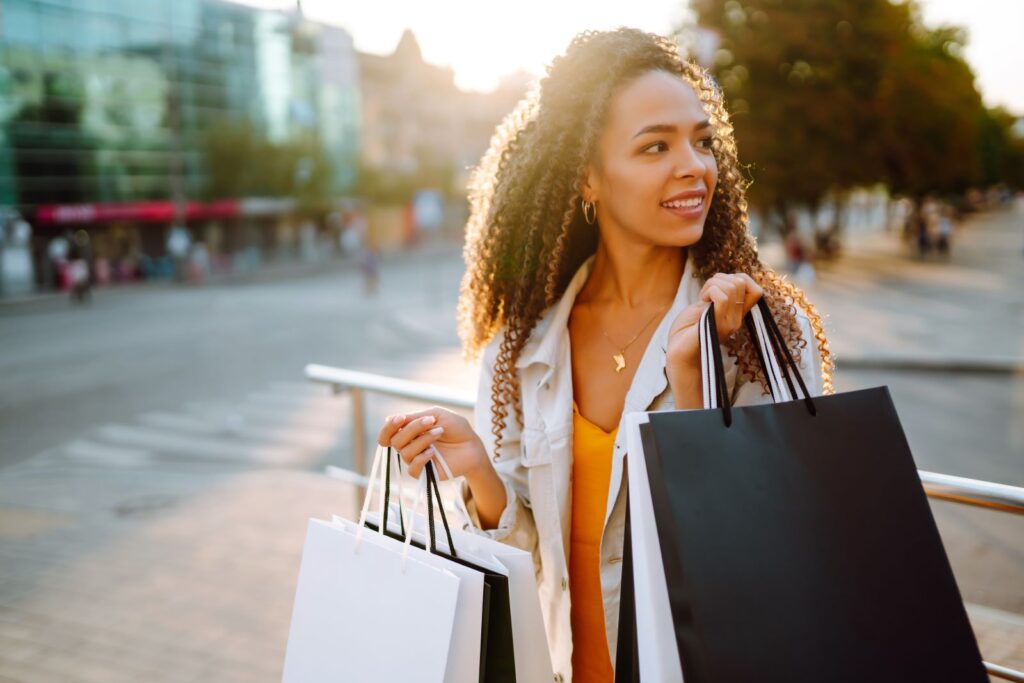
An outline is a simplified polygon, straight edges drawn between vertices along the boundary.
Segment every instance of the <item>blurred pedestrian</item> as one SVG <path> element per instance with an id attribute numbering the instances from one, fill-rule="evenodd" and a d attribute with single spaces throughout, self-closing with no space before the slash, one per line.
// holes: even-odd
<path id="1" fill-rule="evenodd" d="M 379 282 L 379 261 L 375 246 L 367 244 L 360 249 L 358 260 L 359 268 L 363 278 L 364 292 L 369 295 L 373 295 L 377 293 Z"/>
<path id="2" fill-rule="evenodd" d="M 174 274 L 174 278 L 179 281 L 185 279 L 185 271 L 187 263 L 187 257 L 189 253 L 192 242 L 192 236 L 187 227 L 179 225 L 174 225 L 170 230 L 167 238 L 166 249 L 172 260 Z"/>
<path id="3" fill-rule="evenodd" d="M 210 270 L 210 259 L 208 250 L 204 242 L 200 240 L 195 242 L 190 251 L 189 258 L 189 281 L 195 284 L 200 284 L 204 282 L 208 275 Z"/>
<path id="4" fill-rule="evenodd" d="M 55 289 L 63 289 L 66 285 L 70 289 L 67 273 L 67 265 L 70 248 L 70 241 L 63 236 L 57 236 L 50 241 L 47 246 L 47 267 L 44 276 L 44 281 L 47 287 L 51 287 Z"/>
<path id="5" fill-rule="evenodd" d="M 923 201 L 915 207 L 911 215 L 911 225 L 919 257 L 923 257 L 927 255 L 931 247 L 931 241 L 929 233 L 929 221 L 926 206 L 926 201 Z"/>
<path id="6" fill-rule="evenodd" d="M 84 304 L 89 302 L 91 298 L 90 247 L 90 241 L 87 231 L 80 230 L 75 233 L 69 250 L 68 267 L 68 274 L 70 290 L 70 298 L 73 303 Z"/>
<path id="7" fill-rule="evenodd" d="M 944 202 L 937 208 L 936 223 L 936 247 L 939 254 L 944 256 L 948 256 L 950 252 L 952 239 L 954 230 L 954 208 L 949 204 Z"/>

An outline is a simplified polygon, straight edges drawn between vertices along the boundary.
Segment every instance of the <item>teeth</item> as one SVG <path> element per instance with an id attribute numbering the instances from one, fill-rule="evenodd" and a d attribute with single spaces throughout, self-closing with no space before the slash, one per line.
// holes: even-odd
<path id="1" fill-rule="evenodd" d="M 663 203 L 662 206 L 673 208 L 694 208 L 698 206 L 702 203 L 702 198 L 698 197 L 684 200 L 679 200 Z"/>

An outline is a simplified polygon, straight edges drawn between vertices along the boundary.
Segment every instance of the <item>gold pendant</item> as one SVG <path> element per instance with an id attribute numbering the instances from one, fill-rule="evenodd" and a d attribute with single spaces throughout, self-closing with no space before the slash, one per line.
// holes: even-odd
<path id="1" fill-rule="evenodd" d="M 613 359 L 616 364 L 615 372 L 621 372 L 626 366 L 624 355 L 621 352 L 613 355 Z"/>

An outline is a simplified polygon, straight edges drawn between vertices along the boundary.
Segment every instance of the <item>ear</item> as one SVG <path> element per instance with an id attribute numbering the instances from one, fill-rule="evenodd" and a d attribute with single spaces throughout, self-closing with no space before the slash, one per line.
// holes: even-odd
<path id="1" fill-rule="evenodd" d="M 591 202 L 597 202 L 599 199 L 599 190 L 600 186 L 598 173 L 592 164 L 587 164 L 584 169 L 578 189 L 580 196 L 584 201 Z"/>

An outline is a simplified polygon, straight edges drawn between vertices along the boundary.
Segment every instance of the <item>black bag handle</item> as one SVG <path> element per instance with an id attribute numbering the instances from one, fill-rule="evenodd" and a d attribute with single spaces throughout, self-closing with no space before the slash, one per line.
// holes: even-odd
<path id="1" fill-rule="evenodd" d="M 427 490 L 426 492 L 429 547 L 429 551 L 437 555 L 435 522 L 433 512 L 435 496 L 437 501 L 437 506 L 445 532 L 451 557 L 457 557 L 449 524 L 444 511 L 439 487 L 432 463 L 426 463 Z M 383 516 L 381 522 L 381 528 L 387 532 L 390 503 L 390 494 L 392 447 L 388 446 L 386 456 L 383 510 Z M 401 530 L 400 536 L 403 541 L 406 537 L 402 500 L 400 496 L 398 501 Z M 399 457 L 397 464 L 399 475 L 401 477 L 401 463 Z"/>
<path id="2" fill-rule="evenodd" d="M 725 378 L 724 365 L 718 340 L 717 326 L 715 318 L 714 304 L 712 301 L 711 308 L 707 314 L 707 321 L 706 332 L 708 345 L 711 351 L 712 361 L 712 368 L 714 372 L 717 398 L 720 407 L 723 413 L 723 419 L 726 426 L 731 426 L 732 420 L 730 398 L 728 394 Z"/>
<path id="3" fill-rule="evenodd" d="M 386 458 L 384 492 L 383 517 L 381 523 L 384 530 L 388 530 L 388 522 L 390 495 L 392 447 L 388 445 Z M 404 517 L 401 496 L 398 500 L 401 536 L 404 541 L 405 536 Z M 397 460 L 398 475 L 401 476 L 401 460 L 399 456 Z"/>
<path id="4" fill-rule="evenodd" d="M 757 304 L 765 323 L 773 349 L 781 367 L 792 396 L 799 397 L 793 385 L 790 375 L 796 380 L 802 393 L 802 397 L 811 415 L 816 415 L 817 413 L 813 400 L 788 346 L 774 318 L 766 301 L 762 297 Z M 766 366 L 762 365 L 763 371 Z"/>
<path id="5" fill-rule="evenodd" d="M 430 548 L 431 553 L 437 554 L 435 528 L 433 510 L 433 500 L 436 495 L 438 511 L 440 515 L 447 539 L 449 551 L 452 557 L 457 557 L 448 522 L 445 514 L 437 481 L 432 462 L 428 461 L 426 465 L 427 487 L 427 501 Z"/>
<path id="6" fill-rule="evenodd" d="M 791 396 L 802 399 L 807 407 L 809 413 L 813 416 L 817 414 L 816 407 L 804 380 L 765 299 L 761 298 L 757 304 L 760 313 L 765 323 L 765 327 L 771 352 L 777 361 Z M 724 424 L 728 427 L 732 424 L 731 404 L 725 382 L 724 365 L 718 338 L 714 306 L 712 301 L 705 316 L 707 321 L 701 331 L 710 350 L 711 366 L 716 386 L 715 397 L 722 412 Z M 752 313 L 748 312 L 744 319 L 744 325 L 755 349 L 758 362 L 765 377 L 774 403 L 782 398 L 776 395 L 764 351 L 758 337 Z M 794 383 L 794 377 L 800 389 L 799 394 Z M 710 380 L 705 371 L 704 382 Z"/>

